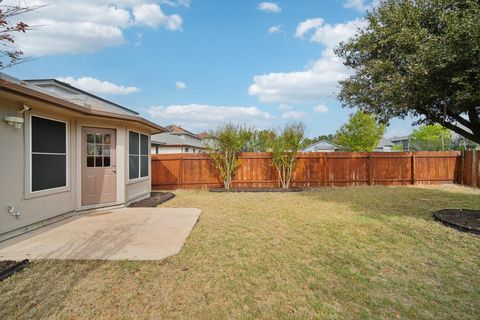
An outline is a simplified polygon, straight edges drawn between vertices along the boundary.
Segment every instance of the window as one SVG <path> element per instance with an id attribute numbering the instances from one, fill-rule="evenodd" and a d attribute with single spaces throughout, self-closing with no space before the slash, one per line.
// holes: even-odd
<path id="1" fill-rule="evenodd" d="M 136 133 L 138 132 L 129 131 L 129 180 L 133 180 L 144 177 L 148 177 L 149 173 L 149 139 L 147 135 Z"/>
<path id="2" fill-rule="evenodd" d="M 111 154 L 110 150 L 111 144 L 111 134 L 106 134 L 90 132 L 87 132 L 87 167 L 111 167 Z"/>
<path id="3" fill-rule="evenodd" d="M 188 153 L 189 152 L 189 148 L 185 148 L 185 152 Z"/>
<path id="4" fill-rule="evenodd" d="M 36 116 L 31 116 L 31 191 L 33 192 L 58 188 L 67 186 L 67 126 L 65 122 L 52 120 Z"/>

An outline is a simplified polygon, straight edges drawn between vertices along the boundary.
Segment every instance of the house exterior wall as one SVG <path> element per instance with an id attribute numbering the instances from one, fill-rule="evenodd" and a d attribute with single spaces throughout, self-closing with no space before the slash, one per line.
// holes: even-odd
<path id="1" fill-rule="evenodd" d="M 116 202 L 107 206 L 121 206 L 127 203 L 149 195 L 151 188 L 151 172 L 149 168 L 149 176 L 135 181 L 128 181 L 128 131 L 131 130 L 150 135 L 143 126 L 128 125 L 125 121 L 88 116 L 42 104 L 37 105 L 32 103 L 27 105 L 33 109 L 24 114 L 25 123 L 20 130 L 9 125 L 2 119 L 6 114 L 20 116 L 19 111 L 24 104 L 12 99 L 7 99 L 0 95 L 0 144 L 1 148 L 0 157 L 0 228 L 0 241 L 7 239 L 80 212 L 97 209 L 106 206 L 102 205 L 87 207 L 81 206 L 82 174 L 81 159 L 82 155 L 81 150 L 82 145 L 81 130 L 83 126 L 89 127 L 110 128 L 116 130 Z M 30 193 L 30 115 L 34 115 L 67 122 L 67 187 Z M 14 206 L 14 213 L 20 213 L 18 218 L 7 211 L 9 206 Z"/>
<path id="2" fill-rule="evenodd" d="M 202 153 L 206 152 L 205 149 L 195 148 L 197 147 L 185 146 L 181 147 L 179 146 L 155 146 L 154 144 L 151 148 L 151 154 L 168 154 L 189 153 Z"/>

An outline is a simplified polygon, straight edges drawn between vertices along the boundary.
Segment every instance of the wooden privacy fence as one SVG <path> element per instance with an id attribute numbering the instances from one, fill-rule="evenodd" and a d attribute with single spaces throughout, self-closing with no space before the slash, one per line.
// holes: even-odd
<path id="1" fill-rule="evenodd" d="M 466 186 L 476 187 L 480 187 L 480 151 L 463 151 L 461 157 L 461 162 L 460 167 L 461 165 L 460 174 L 457 183 Z"/>
<path id="2" fill-rule="evenodd" d="M 460 176 L 464 176 L 464 183 L 468 174 L 460 169 L 469 161 L 461 157 L 461 152 L 451 152 L 425 152 L 355 153 L 303 153 L 299 155 L 291 186 L 296 187 L 349 186 L 354 185 L 398 185 L 421 184 L 457 183 Z M 152 189 L 199 189 L 223 187 L 222 181 L 212 162 L 207 155 L 197 154 L 172 154 L 168 155 L 152 155 Z M 252 188 L 275 187 L 279 185 L 275 169 L 271 165 L 271 153 L 243 153 L 240 158 L 240 165 L 238 171 L 233 180 L 233 187 L 247 187 Z"/>

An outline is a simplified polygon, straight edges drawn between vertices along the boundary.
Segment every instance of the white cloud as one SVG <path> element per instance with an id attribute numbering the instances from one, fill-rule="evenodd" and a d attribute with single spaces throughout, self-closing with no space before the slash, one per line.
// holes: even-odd
<path id="1" fill-rule="evenodd" d="M 315 107 L 314 106 L 314 111 L 317 113 L 325 113 L 329 112 L 329 108 L 327 106 L 323 105 L 319 105 Z"/>
<path id="2" fill-rule="evenodd" d="M 278 106 L 278 110 L 282 111 L 286 111 L 291 110 L 294 108 L 290 105 L 286 104 L 281 104 L 279 105 Z"/>
<path id="3" fill-rule="evenodd" d="M 144 26 L 154 28 L 163 27 L 168 30 L 181 30 L 182 18 L 177 14 L 168 15 L 163 12 L 155 0 L 124 0 L 120 1 L 110 0 L 57 0 L 53 2 L 49 0 L 29 0 L 28 6 L 44 6 L 17 18 L 35 27 L 24 34 L 16 35 L 15 46 L 29 56 L 38 56 L 52 54 L 85 53 L 94 52 L 107 47 L 116 46 L 127 43 L 123 32 L 130 28 Z M 1 5 L 19 5 L 18 0 L 4 0 Z M 172 1 L 178 4 L 188 2 L 180 1 Z"/>
<path id="4" fill-rule="evenodd" d="M 76 79 L 72 77 L 58 77 L 57 80 L 63 82 L 67 83 L 82 90 L 95 94 L 120 95 L 125 95 L 133 93 L 140 92 L 139 88 L 132 86 L 125 86 L 117 85 L 113 83 L 107 81 L 103 81 L 90 77 L 82 77 Z"/>
<path id="5" fill-rule="evenodd" d="M 175 83 L 177 89 L 182 90 L 187 88 L 187 87 L 186 83 L 179 81 L 177 81 L 176 84 Z"/>
<path id="6" fill-rule="evenodd" d="M 277 13 L 281 12 L 282 9 L 281 8 L 277 3 L 271 2 L 262 2 L 257 5 L 257 9 L 267 12 Z"/>
<path id="7" fill-rule="evenodd" d="M 271 26 L 268 30 L 268 33 L 271 34 L 279 33 L 282 32 L 282 27 L 279 25 L 275 26 Z"/>
<path id="8" fill-rule="evenodd" d="M 287 111 L 282 114 L 282 118 L 286 120 L 299 120 L 305 117 L 306 117 L 307 113 L 306 112 L 298 111 L 290 110 L 292 111 Z"/>
<path id="9" fill-rule="evenodd" d="M 214 129 L 218 126 L 229 122 L 264 128 L 269 127 L 271 121 L 273 117 L 270 113 L 263 111 L 256 107 L 232 106 L 216 106 L 197 104 L 190 104 L 188 105 L 152 106 L 147 111 L 154 120 L 162 124 L 174 123 L 192 130 L 205 130 Z"/>
<path id="10" fill-rule="evenodd" d="M 365 0 L 346 0 L 343 4 L 344 7 L 347 8 L 351 9 L 355 9 L 359 11 L 366 11 L 369 7 L 365 2 Z"/>
<path id="11" fill-rule="evenodd" d="M 348 77 L 349 73 L 342 60 L 334 54 L 334 49 L 336 45 L 354 35 L 359 27 L 364 25 L 363 20 L 355 20 L 345 23 L 332 25 L 325 23 L 323 19 L 319 18 L 305 20 L 298 25 L 295 36 L 298 38 L 304 38 L 307 36 L 310 41 L 319 43 L 323 45 L 324 49 L 319 59 L 313 63 L 309 64 L 304 70 L 291 72 L 273 72 L 268 74 L 258 75 L 253 78 L 253 82 L 250 86 L 248 91 L 250 95 L 257 96 L 261 102 L 286 104 L 293 103 L 320 103 L 327 97 L 332 97 L 338 89 L 338 82 Z"/>
<path id="12" fill-rule="evenodd" d="M 176 0 L 178 1 L 170 0 L 163 0 L 159 1 L 160 4 L 164 4 L 173 7 L 177 7 L 182 6 L 188 8 L 190 7 L 191 3 L 191 1 L 189 0 Z"/>
<path id="13" fill-rule="evenodd" d="M 159 5 L 155 4 L 143 4 L 133 8 L 133 15 L 137 24 L 144 25 L 148 26 L 155 29 L 160 26 L 164 26 L 168 30 L 177 30 L 181 29 L 182 24 L 183 20 L 179 15 L 165 15 L 162 11 Z"/>
<path id="14" fill-rule="evenodd" d="M 315 18 L 313 19 L 308 19 L 298 24 L 296 31 L 295 36 L 299 38 L 303 38 L 306 33 L 312 29 L 316 29 L 324 23 L 324 20 L 321 18 Z"/>

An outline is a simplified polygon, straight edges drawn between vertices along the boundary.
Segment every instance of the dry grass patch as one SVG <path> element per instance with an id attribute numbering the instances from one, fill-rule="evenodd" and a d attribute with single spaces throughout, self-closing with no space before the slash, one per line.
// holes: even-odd
<path id="1" fill-rule="evenodd" d="M 480 250 L 480 237 L 455 231 L 432 220 L 431 215 L 435 210 L 458 207 L 480 209 L 479 194 L 458 193 L 430 188 L 426 189 L 403 187 L 360 187 L 356 188 L 337 188 L 290 194 L 229 194 L 215 194 L 199 191 L 179 191 L 176 198 L 164 205 L 170 207 L 196 207 L 204 209 L 200 219 L 179 255 L 160 262 L 43 261 L 35 263 L 23 272 L 0 284 L 0 319 L 36 318 L 164 318 L 203 319 L 236 318 L 248 319 L 261 318 L 390 319 L 394 318 L 449 319 L 478 319 L 480 315 Z"/>

